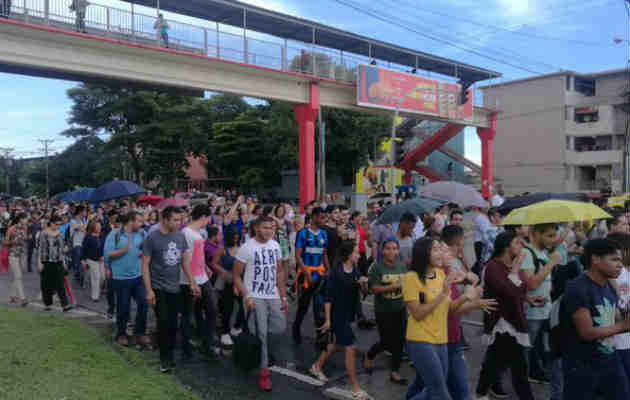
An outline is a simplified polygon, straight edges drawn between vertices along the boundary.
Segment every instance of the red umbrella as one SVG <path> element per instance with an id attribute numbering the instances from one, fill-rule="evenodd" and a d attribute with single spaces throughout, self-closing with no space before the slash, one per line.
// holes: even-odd
<path id="1" fill-rule="evenodd" d="M 181 198 L 177 197 L 172 197 L 163 200 L 158 203 L 156 207 L 158 209 L 162 209 L 171 206 L 181 207 L 189 205 L 189 201 L 186 199 Z"/>
<path id="2" fill-rule="evenodd" d="M 164 199 L 162 196 L 154 195 L 145 195 L 147 196 L 142 196 L 137 200 L 137 204 L 141 204 L 148 203 L 153 207 Z"/>

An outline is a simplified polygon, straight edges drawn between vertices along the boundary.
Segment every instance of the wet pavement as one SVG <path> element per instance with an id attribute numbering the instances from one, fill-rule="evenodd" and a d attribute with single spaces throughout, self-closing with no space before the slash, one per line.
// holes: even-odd
<path id="1" fill-rule="evenodd" d="M 324 399 L 328 397 L 343 398 L 343 391 L 350 388 L 345 373 L 343 353 L 336 353 L 323 370 L 330 380 L 326 385 L 315 385 L 307 372 L 316 357 L 313 342 L 314 332 L 312 316 L 308 314 L 302 327 L 303 343 L 299 346 L 294 345 L 290 333 L 290 326 L 296 306 L 292 304 L 287 332 L 282 341 L 271 349 L 275 364 L 272 377 L 274 388 L 272 393 L 262 393 L 256 388 L 256 374 L 246 374 L 236 368 L 231 360 L 229 352 L 220 356 L 218 360 L 210 361 L 196 354 L 193 359 L 185 363 L 179 361 L 175 373 L 182 384 L 191 387 L 204 399 L 216 399 L 220 400 L 266 398 L 299 400 Z M 375 370 L 370 377 L 358 362 L 358 377 L 360 386 L 374 398 L 383 400 L 404 399 L 408 388 L 390 383 L 389 378 L 389 356 L 383 353 L 375 359 Z M 96 304 L 89 299 L 89 289 L 79 289 L 73 284 L 77 307 L 65 315 L 69 318 L 77 318 L 99 329 L 112 340 L 114 322 L 105 318 L 106 302 L 103 296 Z M 464 330 L 472 349 L 466 353 L 469 370 L 469 383 L 473 394 L 485 350 L 481 342 L 481 328 L 478 322 L 482 317 L 478 314 L 465 317 Z M 25 292 L 31 303 L 24 311 L 39 311 L 43 309 L 39 288 L 39 276 L 36 272 L 24 273 Z M 361 355 L 378 340 L 378 333 L 374 330 L 356 330 L 358 355 L 357 360 L 361 360 Z M 0 273 L 0 304 L 7 304 L 9 276 Z M 537 400 L 548 399 L 549 386 L 533 385 Z M 404 362 L 400 373 L 412 381 L 416 372 Z M 370 296 L 364 303 L 364 311 L 368 317 L 373 316 Z M 154 351 L 145 351 L 147 357 L 158 367 L 158 354 Z M 505 385 L 512 398 L 516 398 L 510 387 L 509 379 L 506 379 Z M 153 314 L 149 311 L 149 327 L 153 326 Z"/>

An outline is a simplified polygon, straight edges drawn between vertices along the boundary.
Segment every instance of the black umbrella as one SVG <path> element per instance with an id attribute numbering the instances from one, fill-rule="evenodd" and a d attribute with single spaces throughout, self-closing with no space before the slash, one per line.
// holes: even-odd
<path id="1" fill-rule="evenodd" d="M 134 183 L 129 181 L 117 180 L 103 185 L 96 189 L 91 195 L 88 202 L 95 203 L 123 198 L 146 193 L 146 190 Z"/>
<path id="2" fill-rule="evenodd" d="M 433 210 L 446 203 L 442 201 L 424 198 L 415 198 L 390 207 L 385 210 L 377 220 L 375 224 L 383 224 L 396 223 L 400 221 L 400 219 L 404 213 L 409 212 L 417 216 L 425 212 Z"/>
<path id="3" fill-rule="evenodd" d="M 512 210 L 548 200 L 553 200 L 587 201 L 588 200 L 584 194 L 578 193 L 552 193 L 542 192 L 540 193 L 536 193 L 512 197 L 507 199 L 497 210 L 503 215 L 509 214 Z"/>

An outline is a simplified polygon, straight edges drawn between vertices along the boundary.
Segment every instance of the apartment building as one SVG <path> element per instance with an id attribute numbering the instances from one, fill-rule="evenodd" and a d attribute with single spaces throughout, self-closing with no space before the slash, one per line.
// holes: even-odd
<path id="1" fill-rule="evenodd" d="M 495 175 L 508 194 L 543 191 L 547 192 L 593 192 L 608 188 L 618 192 L 622 190 L 624 177 L 624 149 L 626 137 L 629 106 L 628 97 L 628 70 L 622 69 L 589 74 L 566 71 L 482 87 L 484 106 L 500 110 L 494 147 Z"/>

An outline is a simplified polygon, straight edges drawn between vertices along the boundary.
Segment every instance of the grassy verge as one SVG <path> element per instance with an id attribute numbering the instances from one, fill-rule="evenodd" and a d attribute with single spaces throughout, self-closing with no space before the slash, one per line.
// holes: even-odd
<path id="1" fill-rule="evenodd" d="M 49 399 L 60 400 L 98 399 L 135 400 L 156 400 L 160 399 L 197 400 L 197 396 L 177 383 L 171 375 L 160 374 L 155 365 L 134 351 L 116 352 L 105 340 L 99 332 L 76 321 L 52 315 L 44 315 L 0 306 L 0 399 L 15 400 Z"/>

